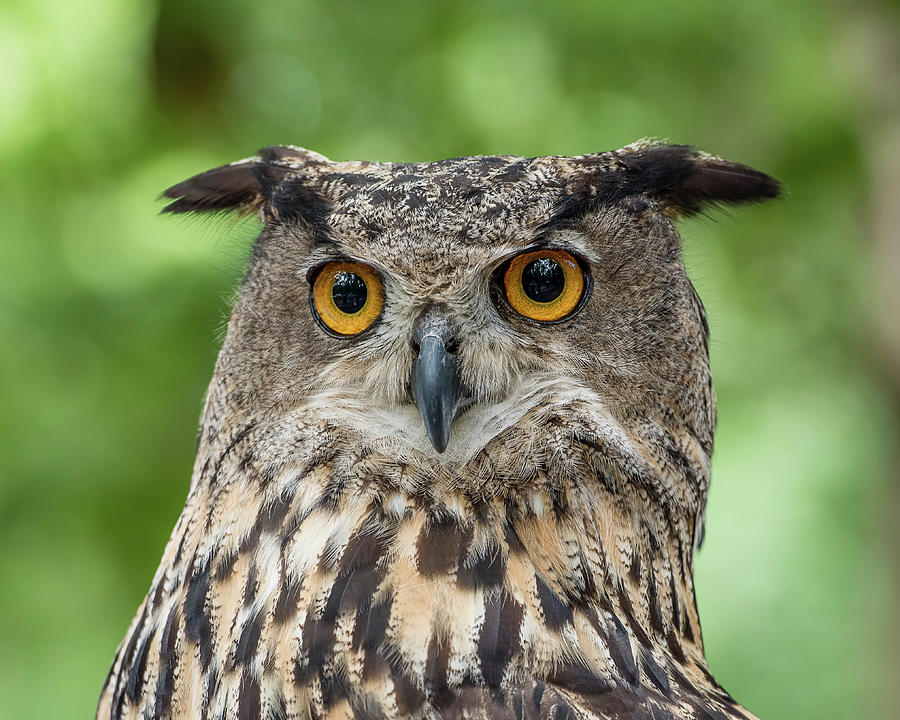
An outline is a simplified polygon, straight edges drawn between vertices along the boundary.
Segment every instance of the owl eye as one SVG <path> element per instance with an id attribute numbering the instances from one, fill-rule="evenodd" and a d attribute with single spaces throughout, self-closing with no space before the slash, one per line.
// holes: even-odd
<path id="1" fill-rule="evenodd" d="M 514 310 L 525 317 L 541 322 L 554 322 L 565 318 L 573 313 L 579 305 L 585 293 L 585 276 L 580 264 L 570 253 L 561 250 L 543 249 L 521 254 L 511 260 L 503 275 L 503 286 L 507 300 Z"/>
<path id="2" fill-rule="evenodd" d="M 357 335 L 371 326 L 380 315 L 384 304 L 384 291 L 382 282 L 374 269 L 361 263 L 348 261 L 328 262 L 319 270 L 313 282 L 311 300 L 314 316 L 330 334 L 345 336 Z"/>

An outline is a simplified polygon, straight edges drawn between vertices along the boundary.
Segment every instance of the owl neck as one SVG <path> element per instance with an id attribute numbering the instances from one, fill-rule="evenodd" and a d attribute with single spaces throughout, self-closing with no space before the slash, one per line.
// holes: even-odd
<path id="1" fill-rule="evenodd" d="M 421 452 L 394 438 L 364 438 L 323 405 L 244 415 L 226 373 L 217 373 L 210 390 L 192 489 L 197 505 L 212 518 L 222 518 L 224 543 L 217 551 L 226 559 L 245 553 L 278 563 L 270 572 L 302 585 L 277 588 L 267 600 L 277 615 L 308 617 L 312 609 L 277 609 L 282 598 L 333 614 L 330 623 L 347 613 L 368 617 L 380 607 L 380 622 L 367 621 L 372 636 L 360 640 L 363 651 L 401 657 L 405 667 L 448 675 L 439 682 L 453 682 L 451 668 L 471 668 L 471 676 L 522 673 L 555 678 L 558 684 L 573 683 L 585 668 L 603 682 L 630 687 L 636 683 L 660 692 L 684 684 L 711 694 L 721 692 L 707 671 L 693 590 L 693 558 L 705 508 L 711 440 L 710 402 L 647 400 L 647 405 L 617 408 L 600 400 L 563 392 L 533 406 L 462 465 L 454 466 L 441 456 Z M 320 627 L 314 637 L 335 638 Z"/>
<path id="2" fill-rule="evenodd" d="M 694 597 L 692 572 L 695 541 L 705 499 L 707 457 L 689 437 L 666 431 L 649 443 L 620 424 L 616 432 L 597 432 L 597 425 L 567 421 L 567 447 L 548 448 L 544 439 L 517 443 L 514 463 L 499 443 L 474 458 L 464 473 L 394 447 L 322 441 L 335 427 L 288 417 L 275 430 L 270 423 L 250 422 L 216 434 L 201 449 L 191 493 L 221 500 L 195 500 L 202 507 L 221 502 L 258 521 L 241 532 L 227 531 L 235 548 L 218 549 L 226 559 L 273 540 L 283 551 L 276 572 L 323 589 L 321 598 L 290 587 L 276 588 L 270 601 L 276 614 L 303 612 L 279 607 L 285 597 L 296 603 L 301 596 L 314 607 L 342 615 L 353 602 L 358 617 L 370 617 L 379 608 L 379 623 L 368 622 L 362 651 L 402 657 L 404 666 L 423 673 L 444 672 L 439 683 L 453 683 L 449 667 L 468 667 L 490 679 L 518 672 L 548 678 L 561 688 L 584 679 L 677 694 L 677 685 L 716 697 L 722 694 L 706 667 Z M 262 445 L 270 449 L 262 460 L 253 451 Z M 536 420 L 543 427 L 552 426 L 552 417 Z"/>

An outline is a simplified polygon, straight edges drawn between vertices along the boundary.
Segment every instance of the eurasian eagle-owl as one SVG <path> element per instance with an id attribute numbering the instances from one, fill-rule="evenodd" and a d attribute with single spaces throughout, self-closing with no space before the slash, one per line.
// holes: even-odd
<path id="1" fill-rule="evenodd" d="M 704 310 L 686 274 L 673 219 L 718 203 L 752 202 L 777 196 L 779 184 L 766 174 L 681 146 L 641 142 L 613 152 L 572 157 L 469 157 L 430 163 L 335 162 L 298 147 L 266 147 L 258 156 L 206 172 L 168 189 L 168 212 L 258 212 L 262 225 L 208 391 L 190 492 L 146 597 L 117 653 L 100 699 L 98 718 L 280 719 L 285 718 L 752 718 L 714 681 L 705 661 L 692 581 L 693 557 L 702 536 L 715 417 Z"/>

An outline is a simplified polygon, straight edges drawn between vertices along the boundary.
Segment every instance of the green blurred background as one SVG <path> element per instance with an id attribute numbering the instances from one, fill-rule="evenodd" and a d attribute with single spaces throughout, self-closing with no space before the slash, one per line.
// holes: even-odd
<path id="1" fill-rule="evenodd" d="M 114 651 L 151 578 L 187 490 L 199 410 L 234 290 L 256 226 L 159 217 L 158 192 L 189 175 L 277 143 L 299 143 L 337 159 L 429 160 L 466 154 L 575 154 L 610 149 L 644 136 L 667 136 L 761 168 L 784 180 L 790 192 L 784 201 L 683 224 L 689 267 L 710 314 L 720 413 L 707 538 L 697 562 L 698 595 L 711 669 L 736 697 L 764 719 L 898 718 L 898 414 L 900 407 L 900 104 L 898 7 L 880 3 L 689 0 L 672 3 L 513 0 L 476 3 L 176 0 L 1 0 L 0 10 L 0 704 L 2 718 L 89 718 Z"/>

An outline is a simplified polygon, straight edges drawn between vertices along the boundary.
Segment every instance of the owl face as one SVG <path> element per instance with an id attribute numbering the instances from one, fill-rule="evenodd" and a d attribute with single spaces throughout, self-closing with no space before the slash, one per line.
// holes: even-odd
<path id="1" fill-rule="evenodd" d="M 703 447 L 710 447 L 714 414 L 707 359 L 704 311 L 684 271 L 672 216 L 695 212 L 707 201 L 746 201 L 773 194 L 777 188 L 768 176 L 679 146 L 635 145 L 614 153 L 573 158 L 477 157 L 422 164 L 336 163 L 295 148 L 270 148 L 257 157 L 203 174 L 169 190 L 173 211 L 256 209 L 265 223 L 233 316 L 220 363 L 227 362 L 235 411 L 252 411 L 274 419 L 296 414 L 348 430 L 347 441 L 402 455 L 421 454 L 450 467 L 465 464 L 493 443 L 534 435 L 550 414 L 565 409 L 573 427 L 639 426 L 662 414 L 675 415 Z"/>

